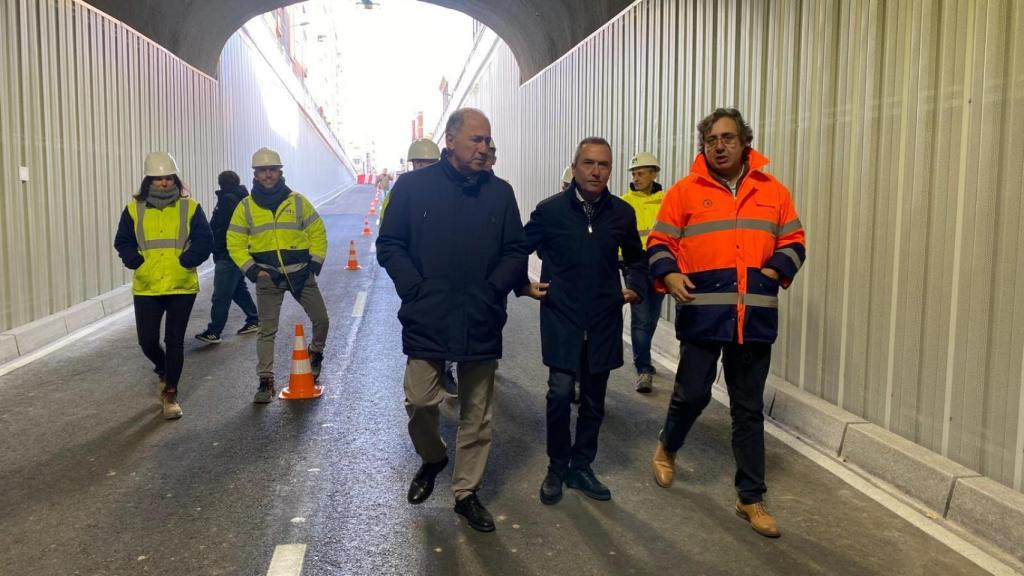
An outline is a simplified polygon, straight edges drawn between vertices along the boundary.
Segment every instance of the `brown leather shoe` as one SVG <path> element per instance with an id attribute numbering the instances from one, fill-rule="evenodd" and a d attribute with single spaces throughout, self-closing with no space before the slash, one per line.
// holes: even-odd
<path id="1" fill-rule="evenodd" d="M 751 504 L 744 504 L 741 502 L 737 502 L 735 510 L 737 515 L 743 519 L 748 520 L 753 530 L 762 535 L 771 538 L 777 538 L 781 535 L 777 523 L 768 511 L 763 502 L 759 502 Z"/>
<path id="2" fill-rule="evenodd" d="M 655 480 L 658 485 L 664 488 L 669 488 L 672 484 L 674 479 L 675 463 L 675 453 L 671 453 L 667 452 L 659 440 L 652 462 L 652 466 Z"/>

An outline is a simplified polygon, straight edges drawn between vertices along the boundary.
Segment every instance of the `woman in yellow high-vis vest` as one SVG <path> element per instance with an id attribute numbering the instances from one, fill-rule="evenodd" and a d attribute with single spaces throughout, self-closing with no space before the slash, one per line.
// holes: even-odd
<path id="1" fill-rule="evenodd" d="M 145 176 L 138 190 L 122 212 L 114 245 L 125 267 L 134 271 L 132 284 L 138 340 L 144 354 L 153 363 L 160 382 L 162 412 L 164 419 L 178 419 L 183 414 L 177 399 L 178 384 L 182 372 L 184 355 L 183 344 L 189 317 L 199 289 L 199 282 L 196 268 L 208 258 L 212 250 L 212 234 L 206 217 L 198 202 L 189 198 L 180 178 L 174 157 L 165 152 L 155 152 L 147 155 L 144 164 Z M 160 346 L 160 326 L 166 313 L 165 337 L 166 351 Z"/>

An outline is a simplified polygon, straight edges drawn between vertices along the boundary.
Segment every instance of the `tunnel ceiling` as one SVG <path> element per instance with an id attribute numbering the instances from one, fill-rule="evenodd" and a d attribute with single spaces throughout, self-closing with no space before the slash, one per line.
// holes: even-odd
<path id="1" fill-rule="evenodd" d="M 459 11 L 481 22 L 493 30 L 508 44 L 519 64 L 522 82 L 529 79 L 565 53 L 632 3 L 632 0 L 422 0 L 429 3 Z M 260 14 L 298 2 L 286 0 L 84 0 L 90 4 L 139 31 L 195 67 L 214 77 L 222 49 L 231 35 L 250 19 Z"/>

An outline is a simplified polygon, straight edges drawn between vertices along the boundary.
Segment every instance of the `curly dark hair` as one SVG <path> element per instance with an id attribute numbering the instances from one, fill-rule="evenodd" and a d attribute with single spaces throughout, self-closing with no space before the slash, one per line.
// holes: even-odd
<path id="1" fill-rule="evenodd" d="M 734 108 L 718 108 L 713 112 L 704 118 L 697 124 L 698 138 L 698 149 L 702 150 L 704 146 L 704 138 L 710 131 L 715 122 L 723 118 L 731 118 L 736 122 L 739 132 L 738 136 L 744 147 L 749 146 L 753 139 L 753 132 L 751 128 L 745 121 L 740 111 Z"/>

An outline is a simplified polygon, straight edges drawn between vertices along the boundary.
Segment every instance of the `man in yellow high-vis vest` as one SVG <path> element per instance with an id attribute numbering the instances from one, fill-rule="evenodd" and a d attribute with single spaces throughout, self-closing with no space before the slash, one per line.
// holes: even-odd
<path id="1" fill-rule="evenodd" d="M 645 278 L 641 285 L 645 288 L 641 301 L 630 305 L 631 331 L 631 341 L 634 365 L 637 375 L 635 388 L 638 393 L 650 393 L 653 388 L 653 375 L 655 371 L 651 358 L 651 347 L 653 336 L 658 324 L 664 295 L 655 291 L 650 278 Z M 649 152 L 640 152 L 631 159 L 630 168 L 632 179 L 630 190 L 621 197 L 633 207 L 642 244 L 646 247 L 647 239 L 654 224 L 664 197 L 662 187 L 656 180 L 660 171 L 660 166 L 657 158 Z"/>
<path id="2" fill-rule="evenodd" d="M 314 377 L 319 378 L 329 326 L 328 313 L 316 280 L 325 260 L 328 244 L 324 223 L 309 200 L 288 188 L 283 175 L 283 164 L 278 153 L 268 148 L 260 148 L 252 157 L 254 179 L 251 195 L 242 200 L 234 211 L 227 233 L 227 246 L 230 257 L 251 282 L 255 282 L 260 323 L 257 344 L 259 387 L 254 398 L 254 403 L 270 403 L 275 393 L 273 364 L 275 340 L 284 293 L 289 292 L 300 303 L 312 322 L 313 332 L 309 347 L 310 360 Z"/>

